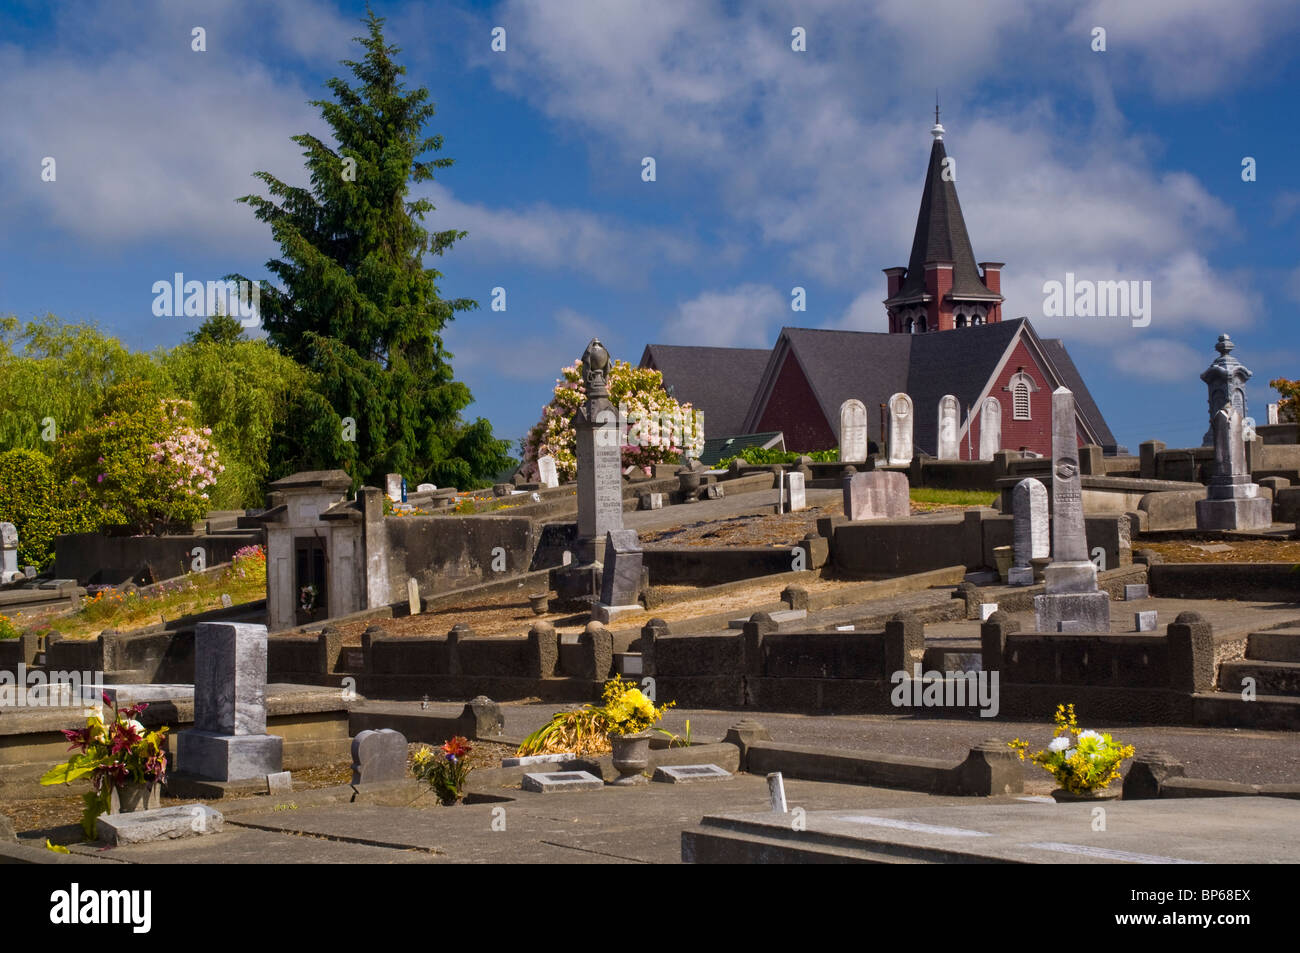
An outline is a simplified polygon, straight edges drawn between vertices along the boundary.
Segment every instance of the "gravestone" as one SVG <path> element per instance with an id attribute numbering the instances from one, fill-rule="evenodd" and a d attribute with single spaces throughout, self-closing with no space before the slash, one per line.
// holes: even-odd
<path id="1" fill-rule="evenodd" d="M 1157 610 L 1147 610 L 1134 613 L 1135 627 L 1135 631 L 1140 632 L 1146 632 L 1157 631 L 1157 626 L 1158 614 Z"/>
<path id="2" fill-rule="evenodd" d="M 554 488 L 559 486 L 559 481 L 556 462 L 552 455 L 543 455 L 536 458 L 539 472 L 539 481 L 544 487 Z"/>
<path id="3" fill-rule="evenodd" d="M 1206 499 L 1196 501 L 1197 530 L 1228 530 L 1265 529 L 1271 526 L 1271 502 L 1258 494 L 1258 485 L 1252 482 L 1246 464 L 1241 415 L 1230 405 L 1226 403 L 1215 416 L 1213 424 L 1215 458 L 1214 473 L 1207 488 Z"/>
<path id="4" fill-rule="evenodd" d="M 388 473 L 385 478 L 385 492 L 391 502 L 403 502 L 403 478 L 401 474 L 395 473 Z"/>
<path id="5" fill-rule="evenodd" d="M 1097 588 L 1097 568 L 1091 560 L 1086 538 L 1082 504 L 1075 403 L 1073 393 L 1062 386 L 1052 393 L 1052 476 L 1052 561 L 1044 571 L 1045 593 L 1035 597 L 1036 626 L 1039 632 L 1083 631 L 1109 633 L 1109 595 Z"/>
<path id="6" fill-rule="evenodd" d="M 400 733 L 392 729 L 362 730 L 354 739 L 351 746 L 352 760 L 352 784 L 400 781 L 407 777 L 407 765 L 408 747 L 407 739 Z"/>
<path id="7" fill-rule="evenodd" d="M 543 773 L 528 773 L 523 776 L 521 786 L 523 790 L 543 794 L 561 793 L 574 791 L 603 790 L 605 785 L 603 780 L 585 771 L 560 771 Z"/>
<path id="8" fill-rule="evenodd" d="M 232 781 L 261 777 L 281 771 L 283 738 L 266 734 L 267 716 L 265 697 L 267 666 L 267 630 L 264 625 L 204 622 L 197 625 L 195 644 L 194 728 L 178 733 L 177 771 L 192 777 L 221 781 Z"/>
<path id="9" fill-rule="evenodd" d="M 413 577 L 408 579 L 407 589 L 408 595 L 408 607 L 410 615 L 416 615 L 421 613 L 421 603 L 417 581 Z"/>
<path id="10" fill-rule="evenodd" d="M 19 571 L 17 555 L 18 537 L 15 524 L 8 522 L 0 522 L 0 583 L 6 583 L 23 577 L 23 573 Z"/>
<path id="11" fill-rule="evenodd" d="M 417 492 L 422 493 L 437 491 L 437 486 L 430 483 L 422 483 L 417 486 Z"/>
<path id="12" fill-rule="evenodd" d="M 855 399 L 849 399 L 842 404 L 840 410 L 840 461 L 848 463 L 865 462 L 867 458 L 868 442 L 868 429 L 866 408 L 862 401 Z"/>
<path id="13" fill-rule="evenodd" d="M 608 622 L 619 615 L 643 611 L 638 601 L 641 587 L 643 562 L 642 550 L 636 531 L 629 529 L 620 529 L 607 532 L 604 555 L 601 600 L 593 609 L 593 618 L 601 622 Z"/>
<path id="14" fill-rule="evenodd" d="M 1279 403 L 1269 403 L 1267 406 L 1267 425 L 1275 425 L 1279 423 Z"/>
<path id="15" fill-rule="evenodd" d="M 786 485 L 784 497 L 785 511 L 791 513 L 806 510 L 806 501 L 805 478 L 802 473 L 795 471 L 785 474 L 785 481 Z"/>
<path id="16" fill-rule="evenodd" d="M 960 446 L 958 437 L 959 427 L 960 407 L 956 397 L 952 395 L 946 395 L 939 401 L 938 416 L 937 458 L 941 460 L 955 460 L 959 458 Z"/>
<path id="17" fill-rule="evenodd" d="M 995 397 L 989 396 L 981 403 L 980 426 L 979 460 L 992 461 L 995 455 L 1001 448 L 1002 437 L 1001 432 L 1002 409 L 1000 401 Z"/>
<path id="18" fill-rule="evenodd" d="M 849 520 L 896 519 L 907 518 L 910 514 L 909 483 L 906 474 L 896 471 L 874 470 L 863 473 L 856 473 L 846 476 L 843 481 L 843 502 L 845 515 Z"/>
<path id="19" fill-rule="evenodd" d="M 1027 478 L 1018 483 L 1012 491 L 1014 544 L 1013 565 L 1009 571 L 1008 584 L 1019 586 L 1031 585 L 1034 581 L 1032 559 L 1050 557 L 1048 498 L 1045 486 L 1037 479 Z"/>
<path id="20" fill-rule="evenodd" d="M 668 765 L 657 767 L 652 777 L 652 781 L 671 783 L 684 783 L 714 780 L 726 780 L 731 778 L 732 774 L 719 766 L 711 763 L 695 765 Z"/>
<path id="21" fill-rule="evenodd" d="M 582 561 L 589 564 L 597 560 L 598 547 L 610 531 L 623 529 L 621 452 L 616 411 L 609 399 L 606 376 L 610 365 L 609 354 L 598 339 L 593 338 L 583 355 L 582 361 L 587 397 L 585 404 L 574 416 L 577 446 L 578 545 Z"/>
<path id="22" fill-rule="evenodd" d="M 887 457 L 890 466 L 910 465 L 913 455 L 913 425 L 914 419 L 912 399 L 906 393 L 896 393 L 888 400 L 889 425 Z"/>
<path id="23" fill-rule="evenodd" d="M 1254 374 L 1230 353 L 1236 347 L 1227 333 L 1219 335 L 1215 350 L 1220 354 L 1200 376 L 1207 385 L 1210 426 L 1203 438 L 1203 445 L 1210 446 L 1214 445 L 1214 418 L 1221 408 L 1228 404 L 1243 420 L 1248 414 L 1245 384 Z"/>
<path id="24" fill-rule="evenodd" d="M 644 510 L 655 510 L 663 508 L 663 492 L 644 492 L 639 495 L 638 500 L 639 509 Z"/>
<path id="25" fill-rule="evenodd" d="M 1126 584 L 1124 587 L 1124 601 L 1135 601 L 1149 598 L 1149 585 L 1145 583 L 1141 584 Z"/>

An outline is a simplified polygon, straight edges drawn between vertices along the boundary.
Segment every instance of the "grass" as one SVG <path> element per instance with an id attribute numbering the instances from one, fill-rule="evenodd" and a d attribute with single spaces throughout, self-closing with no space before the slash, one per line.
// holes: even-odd
<path id="1" fill-rule="evenodd" d="M 225 571 L 207 576 L 189 574 L 168 582 L 148 594 L 111 589 L 101 591 L 85 599 L 77 612 L 41 623 L 33 628 L 42 634 L 57 632 L 68 638 L 91 638 L 108 629 L 124 631 L 222 607 L 222 595 L 229 595 L 233 606 L 256 601 L 266 597 L 266 563 L 261 547 L 247 547 L 257 551 L 236 558 Z"/>
<path id="2" fill-rule="evenodd" d="M 911 501 L 917 504 L 965 506 L 988 506 L 995 502 L 999 494 L 994 491 L 977 491 L 925 488 L 912 488 L 909 493 Z"/>

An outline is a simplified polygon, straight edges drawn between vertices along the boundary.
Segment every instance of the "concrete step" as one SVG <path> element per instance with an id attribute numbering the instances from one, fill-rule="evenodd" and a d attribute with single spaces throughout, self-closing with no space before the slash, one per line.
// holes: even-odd
<path id="1" fill-rule="evenodd" d="M 1300 627 L 1289 627 L 1281 629 L 1249 633 L 1246 654 L 1246 659 L 1287 662 L 1300 662 Z"/>
<path id="2" fill-rule="evenodd" d="M 1300 731 L 1300 697 L 1293 696 L 1259 695 L 1252 701 L 1245 701 L 1239 693 L 1213 692 L 1195 694 L 1192 698 L 1194 722 L 1199 725 L 1219 727 L 1242 727 Z"/>
<path id="3" fill-rule="evenodd" d="M 1219 672 L 1218 683 L 1222 691 L 1239 696 L 1243 688 L 1243 680 L 1249 678 L 1254 680 L 1254 692 L 1258 695 L 1300 696 L 1300 662 L 1253 660 L 1222 662 Z"/>
<path id="4" fill-rule="evenodd" d="M 682 856 L 685 863 L 708 864 L 807 864 L 811 863 L 932 864 L 959 862 L 979 862 L 984 859 L 953 855 L 947 851 L 932 849 L 898 849 L 888 845 L 877 846 L 863 843 L 846 844 L 832 838 L 821 839 L 806 833 L 801 837 L 774 836 L 768 828 L 740 824 L 721 826 L 711 817 L 699 826 L 682 832 Z"/>

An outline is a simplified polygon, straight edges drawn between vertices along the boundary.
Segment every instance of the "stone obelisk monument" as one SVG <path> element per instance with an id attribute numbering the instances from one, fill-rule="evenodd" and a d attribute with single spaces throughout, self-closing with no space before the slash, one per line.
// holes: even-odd
<path id="1" fill-rule="evenodd" d="M 1090 632 L 1109 632 L 1109 595 L 1098 590 L 1095 566 L 1089 558 L 1082 505 L 1075 407 L 1073 393 L 1062 386 L 1053 393 L 1052 496 L 1052 559 L 1044 574 L 1046 593 L 1035 597 L 1036 625 L 1039 632 L 1075 631 Z"/>

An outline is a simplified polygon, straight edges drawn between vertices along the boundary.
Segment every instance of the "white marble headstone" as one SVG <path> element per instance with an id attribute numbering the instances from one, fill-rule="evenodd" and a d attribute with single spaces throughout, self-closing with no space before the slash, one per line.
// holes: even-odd
<path id="1" fill-rule="evenodd" d="M 937 458 L 943 460 L 955 460 L 959 458 L 960 448 L 959 439 L 960 417 L 960 408 L 957 398 L 952 395 L 945 395 L 939 402 L 938 417 Z"/>
<path id="2" fill-rule="evenodd" d="M 868 449 L 868 425 L 866 408 L 862 401 L 855 399 L 849 399 L 842 404 L 840 410 L 840 462 L 857 463 L 866 461 Z"/>
<path id="3" fill-rule="evenodd" d="M 990 396 L 981 403 L 980 426 L 979 460 L 992 461 L 994 456 L 1001 447 L 1001 432 L 1002 410 L 1000 401 L 996 397 Z"/>
<path id="4" fill-rule="evenodd" d="M 907 394 L 899 392 L 891 396 L 888 402 L 889 424 L 888 449 L 888 461 L 891 466 L 910 465 L 913 455 L 913 402 Z"/>
<path id="5" fill-rule="evenodd" d="M 543 455 L 536 458 L 539 472 L 539 482 L 544 486 L 550 488 L 558 487 L 559 483 L 556 462 L 552 455 Z"/>

